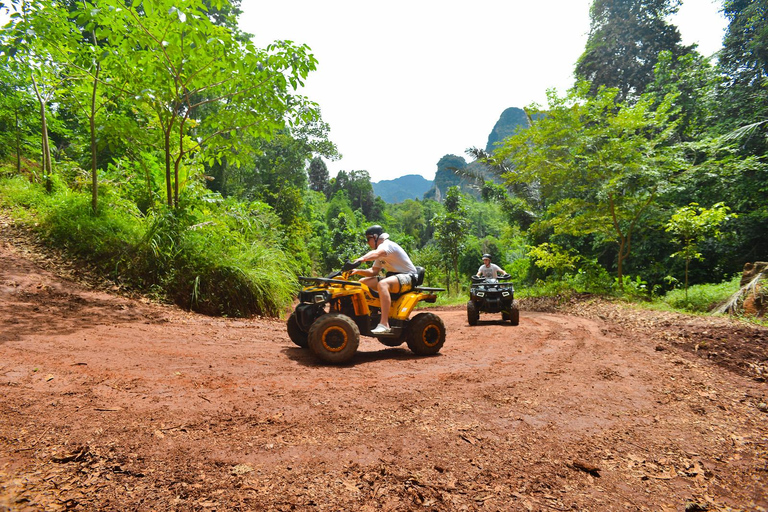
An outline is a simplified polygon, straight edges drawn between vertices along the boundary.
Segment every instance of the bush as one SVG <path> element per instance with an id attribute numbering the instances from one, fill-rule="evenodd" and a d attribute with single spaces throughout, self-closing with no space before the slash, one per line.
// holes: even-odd
<path id="1" fill-rule="evenodd" d="M 131 204 L 114 197 L 109 200 L 103 197 L 96 213 L 92 211 L 90 195 L 61 192 L 56 194 L 40 212 L 40 223 L 39 230 L 50 245 L 62 248 L 74 257 L 94 264 L 112 278 L 119 278 L 120 268 L 141 236 L 143 229 L 141 215 Z"/>
<path id="2" fill-rule="evenodd" d="M 564 278 L 574 290 L 579 293 L 602 294 L 607 294 L 611 293 L 616 280 L 611 276 L 605 268 L 600 265 L 594 260 L 581 259 L 579 262 L 579 267 L 575 273 L 569 274 Z"/>
<path id="3" fill-rule="evenodd" d="M 42 187 L 30 183 L 29 180 L 23 177 L 17 176 L 0 181 L 0 206 L 14 210 L 15 215 L 23 220 L 28 220 L 28 209 L 32 208 L 39 205 L 44 205 L 49 198 Z"/>
<path id="4" fill-rule="evenodd" d="M 293 292 L 298 286 L 293 260 L 272 240 L 265 236 L 259 236 L 258 223 L 244 228 L 245 221 L 233 221 L 234 216 L 223 206 L 206 213 L 205 222 L 197 222 L 198 218 L 190 213 L 164 210 L 154 216 L 145 235 L 136 248 L 130 273 L 133 279 L 142 280 L 141 286 L 146 289 L 162 290 L 175 303 L 183 307 L 206 314 L 242 317 L 257 314 L 277 317 L 291 301 Z"/>

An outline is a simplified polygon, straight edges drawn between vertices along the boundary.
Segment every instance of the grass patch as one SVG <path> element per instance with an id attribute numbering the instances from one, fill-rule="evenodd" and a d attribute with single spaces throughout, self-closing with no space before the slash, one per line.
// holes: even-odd
<path id="1" fill-rule="evenodd" d="M 674 310 L 679 311 L 693 313 L 705 313 L 710 311 L 725 301 L 740 288 L 740 280 L 741 276 L 736 276 L 729 280 L 714 284 L 701 284 L 688 287 L 687 297 L 684 290 L 680 289 L 676 289 L 669 292 L 655 302 L 665 305 Z"/>

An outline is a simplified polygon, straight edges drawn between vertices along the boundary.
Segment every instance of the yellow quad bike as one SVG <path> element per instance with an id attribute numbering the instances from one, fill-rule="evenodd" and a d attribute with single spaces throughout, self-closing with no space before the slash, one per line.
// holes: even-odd
<path id="1" fill-rule="evenodd" d="M 423 287 L 424 268 L 417 267 L 418 275 L 416 286 L 411 290 L 403 293 L 391 294 L 392 301 L 389 320 L 391 334 L 372 334 L 371 330 L 378 325 L 381 316 L 379 295 L 363 283 L 351 279 L 351 272 L 361 264 L 346 262 L 341 271 L 336 271 L 325 277 L 299 277 L 300 281 L 305 284 L 299 295 L 299 303 L 287 321 L 287 329 L 290 339 L 298 346 L 309 349 L 314 355 L 325 363 L 342 364 L 350 361 L 358 349 L 360 335 L 375 337 L 384 345 L 394 347 L 406 342 L 410 350 L 419 355 L 432 355 L 438 353 L 445 341 L 446 335 L 445 327 L 440 317 L 432 313 L 422 312 L 409 319 L 414 307 L 421 301 L 432 303 L 436 301 L 436 292 L 446 291 L 442 288 Z"/>

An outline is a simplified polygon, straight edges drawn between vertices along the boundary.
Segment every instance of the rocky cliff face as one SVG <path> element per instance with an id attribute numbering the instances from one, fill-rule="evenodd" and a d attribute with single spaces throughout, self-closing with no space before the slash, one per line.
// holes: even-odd
<path id="1" fill-rule="evenodd" d="M 471 181 L 456 174 L 455 169 L 467 169 L 476 174 L 485 175 L 484 166 L 476 161 L 467 163 L 464 157 L 455 155 L 444 155 L 438 162 L 434 182 L 419 191 L 417 196 L 413 194 L 421 187 L 415 187 L 408 181 L 411 175 L 396 179 L 373 184 L 374 192 L 388 203 L 397 203 L 409 198 L 423 197 L 441 202 L 450 186 L 460 186 L 464 193 L 477 194 L 476 190 L 470 187 Z M 524 110 L 515 107 L 511 107 L 504 110 L 489 135 L 485 151 L 491 154 L 503 140 L 512 135 L 521 127 L 529 127 L 529 120 Z"/>
<path id="2" fill-rule="evenodd" d="M 455 169 L 463 170 L 467 167 L 467 162 L 463 157 L 455 155 L 445 155 L 438 162 L 437 167 L 438 167 L 433 185 L 424 195 L 424 199 L 431 199 L 437 201 L 442 201 L 448 189 L 453 186 L 458 186 L 465 188 L 467 184 L 467 180 L 456 174 Z"/>
<path id="3" fill-rule="evenodd" d="M 521 128 L 529 126 L 529 120 L 524 110 L 515 107 L 511 107 L 504 110 L 496 124 L 488 137 L 486 148 L 486 152 L 491 153 L 495 150 L 498 144 Z"/>

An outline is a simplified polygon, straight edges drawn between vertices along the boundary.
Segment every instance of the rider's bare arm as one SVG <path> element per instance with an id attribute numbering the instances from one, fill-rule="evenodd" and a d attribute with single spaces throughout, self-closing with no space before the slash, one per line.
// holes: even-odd
<path id="1" fill-rule="evenodd" d="M 353 276 L 354 274 L 361 275 L 367 277 L 372 277 L 378 275 L 380 270 L 381 269 L 373 267 L 369 269 L 356 269 L 352 271 Z"/>
<path id="2" fill-rule="evenodd" d="M 382 248 L 378 248 L 380 249 L 375 249 L 367 253 L 354 261 L 356 262 L 354 263 L 368 261 L 373 261 L 377 259 L 381 258 L 386 255 L 386 251 Z"/>

